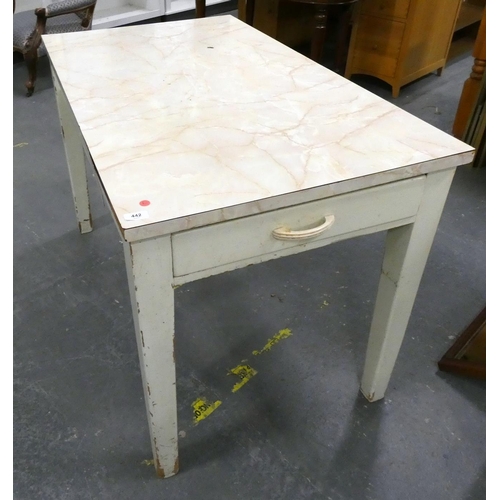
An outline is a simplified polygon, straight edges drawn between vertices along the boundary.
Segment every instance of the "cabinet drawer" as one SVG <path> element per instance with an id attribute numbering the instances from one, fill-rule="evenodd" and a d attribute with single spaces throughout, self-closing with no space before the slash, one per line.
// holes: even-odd
<path id="1" fill-rule="evenodd" d="M 387 19 L 361 15 L 358 20 L 357 35 L 355 42 L 352 69 L 352 73 L 363 72 L 374 75 L 381 75 L 392 77 L 395 75 L 404 34 L 405 27 L 405 23 Z"/>
<path id="2" fill-rule="evenodd" d="M 410 4 L 410 0 L 361 0 L 360 10 L 362 14 L 377 15 L 405 20 L 407 16 Z"/>
<path id="3" fill-rule="evenodd" d="M 329 240 L 358 231 L 413 217 L 417 212 L 424 188 L 425 176 L 416 178 L 400 181 L 274 211 L 177 233 L 172 236 L 173 268 L 175 277 L 184 276 L 189 274 L 216 268 L 240 261 L 247 261 L 269 255 L 256 261 L 262 261 L 284 254 L 296 253 L 328 243 Z M 321 225 L 327 216 L 334 216 L 334 223 L 322 233 L 309 239 L 286 240 L 278 239 L 273 235 L 273 231 L 283 227 L 295 230 L 307 230 Z"/>

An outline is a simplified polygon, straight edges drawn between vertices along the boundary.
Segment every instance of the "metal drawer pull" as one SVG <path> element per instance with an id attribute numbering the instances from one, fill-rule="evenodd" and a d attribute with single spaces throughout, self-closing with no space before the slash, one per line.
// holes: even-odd
<path id="1" fill-rule="evenodd" d="M 333 225 L 335 218 L 333 215 L 328 215 L 324 217 L 324 222 L 320 225 L 316 227 L 310 229 L 295 231 L 291 230 L 286 227 L 280 227 L 273 230 L 272 234 L 275 239 L 282 240 L 303 240 L 312 238 L 317 236 L 321 234 Z"/>

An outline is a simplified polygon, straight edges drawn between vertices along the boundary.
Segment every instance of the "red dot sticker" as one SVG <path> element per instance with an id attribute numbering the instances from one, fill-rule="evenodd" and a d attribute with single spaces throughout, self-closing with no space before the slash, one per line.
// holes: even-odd
<path id="1" fill-rule="evenodd" d="M 148 200 L 143 200 L 138 203 L 142 206 L 146 206 L 150 205 L 150 201 Z"/>

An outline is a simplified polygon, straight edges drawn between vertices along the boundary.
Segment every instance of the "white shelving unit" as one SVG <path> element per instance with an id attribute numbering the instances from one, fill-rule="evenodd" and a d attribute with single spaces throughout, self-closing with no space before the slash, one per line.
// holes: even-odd
<path id="1" fill-rule="evenodd" d="M 195 9 L 195 0 L 98 0 L 94 17 L 94 21 L 93 25 L 94 29 L 114 27 L 154 18 L 165 15 L 170 15 L 189 11 Z M 228 0 L 206 0 L 208 6 L 226 2 Z"/>
<path id="2" fill-rule="evenodd" d="M 161 16 L 165 14 L 165 0 L 98 0 L 94 14 L 93 29 L 109 28 L 146 20 Z"/>
<path id="3" fill-rule="evenodd" d="M 195 9 L 195 0 L 165 0 L 165 13 L 168 15 L 184 12 Z M 209 6 L 226 2 L 228 0 L 207 0 L 205 5 Z"/>
<path id="4" fill-rule="evenodd" d="M 98 0 L 94 14 L 93 29 L 98 29 L 115 27 L 168 15 L 189 11 L 195 9 L 195 0 Z M 16 12 L 26 11 L 45 6 L 57 0 L 16 0 Z M 206 6 L 209 6 L 226 2 L 228 0 L 207 0 Z"/>

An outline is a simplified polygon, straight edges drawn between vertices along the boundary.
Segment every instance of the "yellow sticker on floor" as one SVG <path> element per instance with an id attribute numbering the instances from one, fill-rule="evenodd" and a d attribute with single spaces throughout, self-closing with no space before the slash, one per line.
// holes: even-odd
<path id="1" fill-rule="evenodd" d="M 255 350 L 251 353 L 254 355 L 259 355 L 270 350 L 273 346 L 283 339 L 287 338 L 292 335 L 291 329 L 287 328 L 281 330 L 270 339 L 268 341 L 264 347 L 260 350 Z"/>
<path id="2" fill-rule="evenodd" d="M 229 374 L 234 374 L 240 378 L 240 382 L 236 383 L 233 387 L 232 391 L 233 393 L 240 389 L 244 385 L 254 376 L 257 374 L 257 371 L 252 368 L 247 364 L 243 365 L 239 365 L 232 369 L 231 369 Z"/>
<path id="3" fill-rule="evenodd" d="M 199 398 L 192 403 L 194 423 L 196 424 L 202 420 L 206 418 L 211 414 L 221 405 L 222 401 L 216 401 L 213 403 L 208 403 L 205 398 Z"/>

